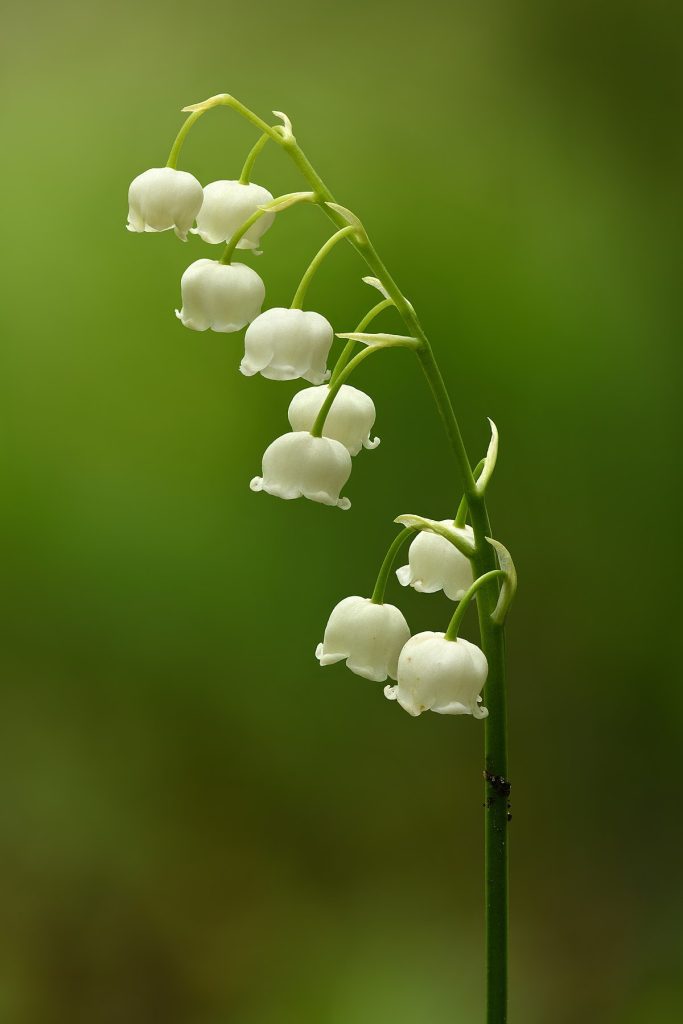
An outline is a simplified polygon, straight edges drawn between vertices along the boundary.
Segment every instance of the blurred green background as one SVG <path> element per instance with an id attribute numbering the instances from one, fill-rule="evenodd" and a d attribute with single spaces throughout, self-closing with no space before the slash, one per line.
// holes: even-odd
<path id="1" fill-rule="evenodd" d="M 228 90 L 262 113 L 287 110 L 300 141 L 341 202 L 356 209 L 423 320 L 449 380 L 472 457 L 485 452 L 490 414 L 501 430 L 501 455 L 491 495 L 495 532 L 514 552 L 522 583 L 509 630 L 512 822 L 512 1021 L 516 1024 L 670 1024 L 681 1017 L 681 693 L 676 654 L 680 504 L 678 431 L 681 243 L 680 18 L 667 2 L 558 2 L 274 4 L 84 3 L 5 5 L 1 47 L 3 160 L 2 441 L 2 694 L 0 732 L 0 1017 L 1 1024 L 442 1024 L 483 1020 L 481 725 L 474 720 L 408 716 L 340 665 L 321 672 L 313 656 L 331 606 L 347 594 L 368 593 L 399 513 L 452 514 L 459 485 L 424 383 L 408 352 L 366 363 L 356 381 L 376 398 L 381 448 L 354 459 L 350 513 L 249 492 L 264 447 L 286 428 L 286 405 L 298 386 L 240 377 L 241 336 L 189 333 L 173 316 L 185 265 L 211 251 L 198 240 L 125 232 L 127 186 L 136 173 L 164 162 L 185 104 Z M 267 282 L 267 305 L 287 304 L 309 258 L 330 230 L 316 210 L 301 207 L 279 217 L 254 264 Z M 180 163 L 204 181 L 237 175 L 254 133 L 233 114 L 219 109 L 194 127 Z M 308 296 L 340 331 L 352 329 L 373 299 L 354 253 L 336 249 Z M 450 609 L 443 595 L 423 597 L 390 589 L 415 629 L 444 629 Z M 285 156 L 266 148 L 254 178 L 276 193 L 302 187 Z"/>

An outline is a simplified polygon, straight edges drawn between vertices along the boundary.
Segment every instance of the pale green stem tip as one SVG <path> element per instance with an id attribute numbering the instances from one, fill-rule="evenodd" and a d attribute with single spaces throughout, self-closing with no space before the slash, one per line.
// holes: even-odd
<path id="1" fill-rule="evenodd" d="M 470 602 L 480 588 L 495 579 L 506 575 L 502 569 L 489 571 L 478 578 L 465 593 L 459 602 L 451 620 L 445 635 L 446 639 L 453 641 L 457 640 L 458 630 L 468 606 Z"/>
<path id="2" fill-rule="evenodd" d="M 388 581 L 397 553 L 407 539 L 415 533 L 413 529 L 408 527 L 403 529 L 394 539 L 389 548 L 382 563 L 372 595 L 371 601 L 376 604 L 380 604 L 384 603 L 385 592 Z"/>

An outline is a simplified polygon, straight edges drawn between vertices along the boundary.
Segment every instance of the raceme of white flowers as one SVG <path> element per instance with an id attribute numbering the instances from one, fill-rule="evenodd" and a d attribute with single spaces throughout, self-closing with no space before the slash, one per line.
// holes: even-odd
<path id="1" fill-rule="evenodd" d="M 371 434 L 377 413 L 371 396 L 345 383 L 337 389 L 318 438 L 310 433 L 330 392 L 327 363 L 334 337 L 333 325 L 318 312 L 278 307 L 261 312 L 266 287 L 258 274 L 247 265 L 202 258 L 190 264 L 181 277 L 182 308 L 176 314 L 184 326 L 196 331 L 236 332 L 247 326 L 240 372 L 282 381 L 302 379 L 313 385 L 296 393 L 287 412 L 292 431 L 273 440 L 262 457 L 262 476 L 253 478 L 250 487 L 289 500 L 301 497 L 347 510 L 351 502 L 340 494 L 350 475 L 353 456 L 380 443 Z M 385 695 L 415 717 L 428 709 L 439 714 L 468 714 L 481 719 L 488 714 L 479 697 L 489 670 L 484 653 L 475 645 L 460 638 L 451 641 L 443 633 L 425 632 L 413 636 L 401 611 L 393 605 L 353 595 L 340 601 L 332 611 L 316 654 L 322 667 L 343 661 L 353 673 L 378 683 L 393 679 L 397 685 L 385 687 Z M 228 243 L 258 210 L 262 213 L 237 241 L 237 249 L 256 250 L 276 215 L 261 208 L 273 200 L 271 192 L 259 185 L 232 180 L 216 180 L 203 188 L 194 175 L 168 167 L 148 169 L 133 180 L 129 189 L 128 230 L 135 232 L 172 231 L 185 242 L 190 231 L 209 244 Z M 419 531 L 410 545 L 407 564 L 395 571 L 400 583 L 427 594 L 442 590 L 450 600 L 459 601 L 474 582 L 470 560 L 442 535 Z M 452 519 L 441 522 L 473 543 L 472 527 L 455 528 Z"/>
<path id="2" fill-rule="evenodd" d="M 203 240 L 211 244 L 227 242 L 242 224 L 254 214 L 259 207 L 273 200 L 272 194 L 260 185 L 229 180 L 218 180 L 205 186 L 203 192 L 203 203 L 196 217 L 196 228 L 192 229 L 192 233 L 199 235 Z M 276 214 L 267 211 L 247 230 L 237 244 L 238 249 L 257 249 L 262 236 L 272 224 Z"/>
<path id="3" fill-rule="evenodd" d="M 237 332 L 259 315 L 265 295 L 265 287 L 260 277 L 253 269 L 241 263 L 225 264 L 215 260 L 201 259 L 191 264 L 181 277 L 182 310 L 176 310 L 176 315 L 186 327 L 196 331 L 211 330 L 222 333 Z"/>
<path id="4" fill-rule="evenodd" d="M 168 167 L 150 169 L 137 176 L 129 187 L 129 198 L 128 230 L 135 232 L 162 232 L 172 228 L 181 240 L 186 241 L 188 232 L 200 211 L 204 195 L 201 184 L 194 176 L 187 172 Z"/>
<path id="5" fill-rule="evenodd" d="M 441 590 L 453 601 L 459 601 L 473 582 L 472 568 L 469 559 L 463 554 L 445 537 L 429 532 L 420 532 L 411 543 L 409 551 L 409 564 L 396 570 L 397 577 L 402 586 L 411 586 L 417 591 L 423 593 L 434 593 Z M 455 528 L 452 520 L 443 520 L 440 525 L 448 527 L 468 541 L 473 543 L 474 535 L 471 527 Z"/>
<path id="6" fill-rule="evenodd" d="M 481 706 L 480 693 L 486 681 L 488 670 L 486 657 L 479 647 L 461 638 L 454 640 L 446 639 L 443 633 L 426 631 L 416 634 L 403 647 L 398 662 L 397 685 L 385 687 L 385 697 L 397 701 L 411 716 L 418 716 L 427 709 L 440 714 L 454 715 L 469 714 L 480 720 L 488 715 L 487 709 Z"/>
<path id="7" fill-rule="evenodd" d="M 295 499 L 303 496 L 314 501 L 348 510 L 351 505 L 349 498 L 340 498 L 340 492 L 350 475 L 352 466 L 351 456 L 340 442 L 324 437 L 314 437 L 306 430 L 283 435 L 272 442 L 263 454 L 262 467 L 263 476 L 253 478 L 250 485 L 253 491 L 263 491 L 284 499 Z"/>
<path id="8" fill-rule="evenodd" d="M 370 599 L 353 596 L 344 599 L 333 609 L 326 627 L 323 642 L 316 648 L 316 655 L 322 667 L 344 660 L 348 668 L 355 674 L 376 682 L 383 682 L 389 677 L 396 680 L 400 653 L 410 637 L 410 630 L 402 613 L 394 605 L 373 603 Z"/>
<path id="9" fill-rule="evenodd" d="M 370 434 L 375 421 L 376 413 L 374 402 L 367 394 L 349 385 L 343 384 L 335 396 L 325 420 L 323 435 L 338 441 L 346 447 L 351 455 L 357 455 L 363 447 L 373 450 L 380 442 L 379 438 L 370 439 Z M 289 421 L 293 430 L 298 431 L 311 429 L 322 406 L 329 393 L 329 387 L 324 385 L 304 389 L 298 392 L 291 401 L 288 412 Z"/>

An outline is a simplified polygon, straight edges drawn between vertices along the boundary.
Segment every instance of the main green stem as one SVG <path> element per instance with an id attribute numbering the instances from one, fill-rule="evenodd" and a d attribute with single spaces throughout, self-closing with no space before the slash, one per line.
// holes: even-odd
<path id="1" fill-rule="evenodd" d="M 489 714 L 485 721 L 485 865 L 487 1024 L 507 1024 L 508 959 L 508 853 L 509 791 L 507 751 L 507 721 L 505 675 L 505 648 L 503 627 L 492 622 L 491 615 L 498 599 L 499 580 L 493 580 L 476 594 L 482 647 L 490 666 L 484 695 Z M 431 390 L 462 478 L 475 540 L 475 552 L 472 561 L 475 578 L 498 568 L 495 550 L 486 540 L 491 531 L 485 499 L 477 490 L 471 466 L 448 392 L 430 344 L 412 306 L 406 299 L 367 237 L 350 233 L 349 240 L 384 287 L 412 335 L 422 343 L 416 353 Z M 234 109 L 285 149 L 319 198 L 322 210 L 339 229 L 347 225 L 345 217 L 325 204 L 336 201 L 294 138 L 284 136 L 281 129 L 272 127 L 233 97 L 226 95 L 215 100 Z"/>

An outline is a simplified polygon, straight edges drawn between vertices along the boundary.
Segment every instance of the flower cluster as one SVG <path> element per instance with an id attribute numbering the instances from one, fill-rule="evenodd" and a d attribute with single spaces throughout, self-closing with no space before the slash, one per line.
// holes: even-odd
<path id="1" fill-rule="evenodd" d="M 193 175 L 174 167 L 186 130 L 182 129 L 166 167 L 149 169 L 134 179 L 129 188 L 128 229 L 133 232 L 173 231 L 183 242 L 192 233 L 208 244 L 227 247 L 219 259 L 199 258 L 188 266 L 180 280 L 182 304 L 176 315 L 184 327 L 199 332 L 235 333 L 246 327 L 240 373 L 277 381 L 304 380 L 310 385 L 294 395 L 287 413 L 291 430 L 274 440 L 262 456 L 262 475 L 253 478 L 249 487 L 287 500 L 301 498 L 348 510 L 351 501 L 340 495 L 351 474 L 353 457 L 380 444 L 372 435 L 376 414 L 373 398 L 345 382 L 364 358 L 387 348 L 424 346 L 420 337 L 365 333 L 374 316 L 394 306 L 415 316 L 409 302 L 396 289 L 373 278 L 363 279 L 381 290 L 384 299 L 369 312 L 354 333 L 338 335 L 348 341 L 333 370 L 327 367 L 336 332 L 322 313 L 302 308 L 310 279 L 336 243 L 345 238 L 363 246 L 368 240 L 356 215 L 314 193 L 293 193 L 275 199 L 269 190 L 248 180 L 253 162 L 269 133 L 253 149 L 238 180 L 219 179 L 203 187 Z M 424 520 L 415 516 L 386 556 L 372 598 L 354 596 L 343 599 L 333 610 L 315 654 L 323 667 L 343 660 L 353 673 L 378 683 L 392 678 L 397 685 L 385 687 L 385 695 L 415 717 L 428 709 L 440 714 L 487 716 L 480 697 L 489 670 L 482 649 L 456 635 L 463 610 L 478 588 L 505 574 L 501 568 L 475 580 L 472 567 L 477 552 L 474 532 L 461 515 L 455 520 Z M 326 205 L 338 228 L 319 251 L 304 274 L 290 307 L 262 309 L 267 290 L 260 276 L 249 265 L 232 260 L 237 250 L 258 254 L 263 237 L 279 211 L 304 200 Z M 400 609 L 383 601 L 387 579 L 400 543 L 412 534 L 407 564 L 395 571 L 400 584 L 425 594 L 440 591 L 459 605 L 446 632 L 421 632 L 413 636 Z M 278 138 L 293 139 L 289 119 L 280 114 L 285 126 L 267 130 Z M 483 487 L 493 469 L 491 449 L 478 484 Z"/>
<path id="2" fill-rule="evenodd" d="M 380 443 L 370 437 L 376 413 L 371 397 L 344 383 L 332 390 L 327 362 L 335 335 L 331 323 L 318 312 L 297 308 L 273 307 L 262 312 L 266 289 L 258 273 L 244 263 L 203 258 L 191 263 L 180 278 L 182 305 L 175 315 L 189 330 L 234 333 L 247 326 L 240 369 L 245 376 L 259 375 L 277 381 L 301 379 L 313 385 L 296 394 L 290 405 L 289 416 L 291 431 L 274 440 L 262 456 L 262 475 L 251 480 L 251 489 L 290 499 L 301 497 L 345 509 L 350 508 L 349 498 L 339 496 L 351 473 L 351 457 Z M 218 180 L 203 187 L 191 174 L 171 167 L 149 169 L 134 179 L 129 190 L 128 230 L 156 232 L 172 230 L 184 241 L 190 232 L 213 244 L 234 242 L 232 248 L 255 250 L 276 215 L 273 208 L 285 208 L 263 186 L 231 180 Z M 327 407 L 320 431 L 314 429 L 326 401 Z"/>
<path id="3" fill-rule="evenodd" d="M 316 650 L 318 661 L 324 666 L 343 660 L 352 672 L 370 680 L 383 682 L 390 677 L 398 685 L 385 687 L 385 697 L 396 701 L 413 717 L 427 710 L 450 715 L 469 714 L 482 719 L 489 713 L 481 704 L 480 694 L 487 678 L 488 666 L 484 653 L 471 642 L 440 632 L 422 632 L 412 636 L 401 610 L 383 600 L 387 572 L 395 552 L 390 549 L 372 599 L 357 596 L 345 598 L 333 609 L 326 627 L 323 641 Z M 400 582 L 422 591 L 443 590 L 449 597 L 455 589 L 454 583 L 469 582 L 465 590 L 459 589 L 456 599 L 470 597 L 474 587 L 469 559 L 446 539 L 420 532 L 413 540 L 409 552 L 409 565 L 395 571 Z M 442 559 L 434 556 L 425 560 L 424 540 L 441 541 L 447 546 Z M 410 578 L 411 567 L 424 561 L 429 572 L 428 579 Z"/>

